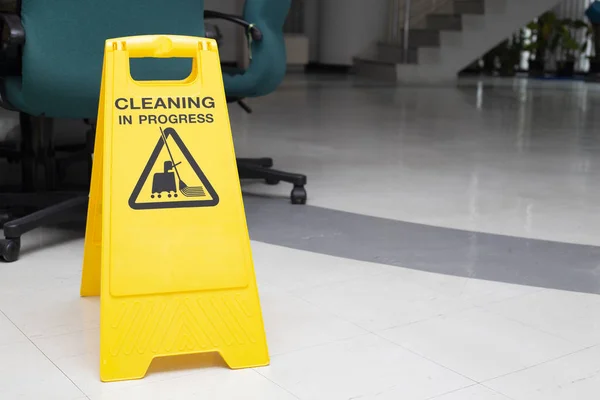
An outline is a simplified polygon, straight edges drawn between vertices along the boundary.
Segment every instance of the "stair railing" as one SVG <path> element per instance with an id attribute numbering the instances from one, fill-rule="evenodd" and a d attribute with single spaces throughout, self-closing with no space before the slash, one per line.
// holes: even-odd
<path id="1" fill-rule="evenodd" d="M 411 0 L 405 0 L 404 12 L 403 29 L 403 59 L 404 63 L 409 63 L 409 40 L 410 26 L 411 26 L 410 22 L 411 10 Z"/>
<path id="2" fill-rule="evenodd" d="M 404 55 L 403 59 L 405 63 L 408 61 L 409 49 L 409 38 L 411 29 L 426 28 L 425 24 L 427 16 L 432 13 L 441 12 L 447 8 L 450 13 L 452 0 L 389 0 L 389 14 L 387 35 L 386 42 L 392 44 L 401 45 Z"/>

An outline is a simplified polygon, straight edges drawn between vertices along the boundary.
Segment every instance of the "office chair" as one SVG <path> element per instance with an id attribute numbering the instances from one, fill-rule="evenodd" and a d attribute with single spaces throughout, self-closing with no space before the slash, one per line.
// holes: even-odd
<path id="1" fill-rule="evenodd" d="M 223 80 L 228 101 L 238 103 L 247 113 L 252 111 L 243 98 L 263 96 L 272 92 L 279 86 L 285 75 L 287 62 L 283 30 L 284 24 L 291 5 L 291 0 L 246 0 L 242 17 L 207 10 L 204 14 L 205 20 L 218 19 L 225 20 L 243 27 L 247 33 L 251 58 L 249 66 L 247 70 L 224 68 Z M 307 197 L 305 187 L 307 180 L 306 176 L 272 169 L 273 163 L 272 158 L 260 158 L 254 159 L 238 158 L 237 162 L 240 179 L 258 179 L 263 180 L 268 184 L 276 184 L 281 181 L 291 183 L 293 187 L 290 197 L 293 204 L 305 204 Z"/>
<path id="2" fill-rule="evenodd" d="M 4 216 L 3 226 L 5 239 L 0 240 L 0 257 L 9 262 L 19 259 L 21 235 L 38 227 L 68 221 L 79 215 L 84 216 L 88 200 L 88 189 L 72 191 L 60 190 L 60 172 L 75 160 L 90 160 L 93 149 L 93 141 L 98 105 L 105 40 L 109 38 L 148 34 L 174 34 L 204 37 L 203 13 L 205 3 L 201 0 L 102 0 L 53 0 L 50 5 L 46 0 L 16 0 L 14 13 L 3 11 L 0 15 L 2 34 L 0 52 L 6 65 L 0 84 L 1 107 L 19 112 L 21 125 L 21 148 L 17 150 L 3 147 L 0 155 L 22 162 L 23 191 L 0 191 L 0 209 L 34 211 L 19 218 Z M 185 78 L 191 70 L 191 59 L 135 59 L 131 61 L 132 77 L 139 80 L 175 80 Z M 52 121 L 55 117 L 84 120 L 91 124 L 85 143 L 60 149 L 54 142 Z M 43 171 L 43 187 L 37 184 L 39 170 Z"/>
<path id="3" fill-rule="evenodd" d="M 129 0 L 125 2 L 118 0 L 54 0 L 50 6 L 43 0 L 15 0 L 15 13 L 0 12 L 3 33 L 0 51 L 8 65 L 0 83 L 0 107 L 19 112 L 21 125 L 21 149 L 3 149 L 0 156 L 21 160 L 23 180 L 23 192 L 0 192 L 0 209 L 22 209 L 35 211 L 19 218 L 6 215 L 2 220 L 5 238 L 0 241 L 0 257 L 9 263 L 19 258 L 21 236 L 38 227 L 68 221 L 79 215 L 85 215 L 88 199 L 88 190 L 71 191 L 59 190 L 61 176 L 67 166 L 76 161 L 86 160 L 91 174 L 91 159 L 100 87 L 104 43 L 107 38 L 149 34 L 172 34 L 204 37 L 204 2 L 200 0 Z M 253 35 L 252 50 L 255 54 L 249 69 L 237 76 L 224 76 L 226 92 L 233 93 L 232 101 L 239 101 L 244 96 L 256 96 L 270 92 L 279 84 L 285 72 L 285 53 L 282 28 L 290 0 L 275 0 L 269 6 L 274 10 L 266 10 L 264 1 L 248 2 L 244 15 L 255 21 L 255 26 L 239 20 Z M 177 80 L 186 78 L 191 70 L 191 59 L 131 59 L 131 73 L 135 80 Z M 268 169 L 271 159 L 243 160 L 238 161 L 241 178 L 265 179 L 269 184 L 286 181 L 294 184 L 293 203 L 305 203 L 305 177 Z M 54 143 L 53 118 L 82 119 L 90 125 L 85 142 L 77 145 L 59 147 Z M 43 189 L 36 183 L 39 169 L 43 170 Z M 270 53 L 266 46 L 274 46 L 277 50 Z"/>

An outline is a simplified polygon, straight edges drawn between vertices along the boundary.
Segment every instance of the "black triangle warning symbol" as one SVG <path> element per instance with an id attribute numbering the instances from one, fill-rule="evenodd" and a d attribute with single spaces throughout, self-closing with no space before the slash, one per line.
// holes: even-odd
<path id="1" fill-rule="evenodd" d="M 133 209 L 139 210 L 200 207 L 208 207 L 217 205 L 220 201 L 218 195 L 174 128 L 160 129 L 160 137 L 129 199 L 129 206 Z"/>

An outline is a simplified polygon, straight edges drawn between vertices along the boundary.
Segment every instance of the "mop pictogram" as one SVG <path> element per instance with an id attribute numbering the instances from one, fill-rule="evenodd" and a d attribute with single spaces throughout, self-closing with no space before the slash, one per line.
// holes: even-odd
<path id="1" fill-rule="evenodd" d="M 160 129 L 160 137 L 130 197 L 129 202 L 130 207 L 137 210 L 169 208 L 200 207 L 215 206 L 219 201 L 218 195 L 176 131 L 172 128 Z M 184 177 L 189 182 L 195 182 L 189 185 L 184 181 Z M 151 183 L 148 178 L 152 176 Z"/>
<path id="2" fill-rule="evenodd" d="M 165 134 L 162 128 L 160 128 L 161 136 L 165 146 L 169 155 L 170 161 L 165 161 L 163 172 L 158 172 L 154 174 L 153 180 L 152 199 L 156 196 L 160 198 L 163 191 L 167 192 L 169 198 L 172 196 L 177 197 L 175 182 L 175 175 L 179 183 L 178 187 L 180 192 L 187 197 L 202 197 L 206 195 L 204 188 L 202 186 L 190 187 L 182 180 L 177 167 L 182 162 L 176 163 L 174 159 Z M 171 171 L 174 170 L 175 174 Z"/>

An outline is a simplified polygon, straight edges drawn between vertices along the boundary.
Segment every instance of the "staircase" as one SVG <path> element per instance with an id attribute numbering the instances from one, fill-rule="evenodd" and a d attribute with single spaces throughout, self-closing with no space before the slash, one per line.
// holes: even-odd
<path id="1" fill-rule="evenodd" d="M 407 62 L 403 48 L 404 0 L 392 0 L 401 4 L 392 8 L 387 38 L 375 45 L 365 53 L 354 58 L 354 67 L 359 76 L 406 83 L 437 83 L 456 79 L 458 72 L 532 20 L 557 4 L 560 0 L 412 0 L 409 26 Z M 400 16 L 394 18 L 398 11 Z"/>

